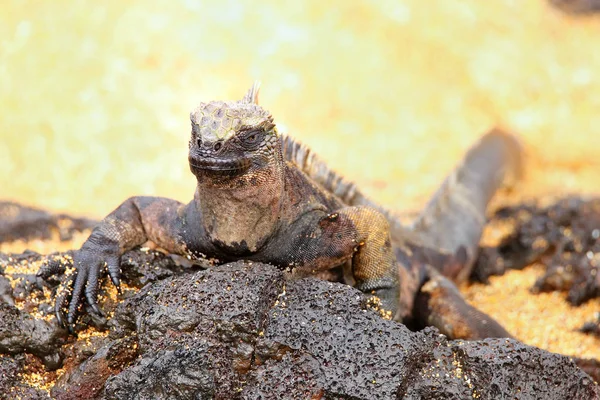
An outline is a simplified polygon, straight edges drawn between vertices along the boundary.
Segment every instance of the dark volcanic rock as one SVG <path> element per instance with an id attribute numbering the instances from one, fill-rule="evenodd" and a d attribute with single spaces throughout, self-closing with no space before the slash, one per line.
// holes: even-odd
<path id="1" fill-rule="evenodd" d="M 255 361 L 260 362 L 270 360 L 251 373 L 255 380 L 244 393 L 250 394 L 250 398 L 262 396 L 283 397 L 293 385 L 282 385 L 279 379 L 265 379 L 266 375 L 273 377 L 284 374 L 294 378 L 293 371 L 305 380 L 313 396 L 322 393 L 328 396 L 343 395 L 352 398 L 394 398 L 401 393 L 412 374 L 431 359 L 432 351 L 436 344 L 432 337 L 424 334 L 411 332 L 403 325 L 382 319 L 380 315 L 366 306 L 366 297 L 352 287 L 308 278 L 288 283 L 268 316 L 263 334 L 256 343 Z M 288 354 L 282 365 L 275 361 Z"/>
<path id="2" fill-rule="evenodd" d="M 0 354 L 16 354 L 29 353 L 40 357 L 47 369 L 54 370 L 61 366 L 62 357 L 59 351 L 61 346 L 66 342 L 67 332 L 59 327 L 53 322 L 51 317 L 52 309 L 45 296 L 39 279 L 34 274 L 26 272 L 40 265 L 45 256 L 30 251 L 17 255 L 7 255 L 0 253 Z"/>
<path id="3" fill-rule="evenodd" d="M 562 291 L 567 292 L 567 300 L 575 306 L 600 296 L 600 198 L 585 199 L 577 197 L 565 197 L 548 206 L 543 206 L 533 203 L 501 208 L 493 216 L 491 223 L 502 223 L 511 227 L 510 231 L 497 247 L 481 247 L 471 278 L 486 283 L 490 275 L 501 275 L 508 269 L 520 269 L 534 262 L 540 262 L 547 266 L 545 274 L 537 280 L 532 288 L 532 292 Z M 598 321 L 586 323 L 581 329 L 584 333 L 599 334 Z"/>
<path id="4" fill-rule="evenodd" d="M 65 399 L 91 399 L 96 397 L 103 388 L 105 382 L 111 375 L 115 375 L 121 372 L 137 355 L 137 347 L 135 337 L 128 337 L 110 341 L 106 340 L 100 340 L 99 343 L 107 343 L 98 349 L 88 358 L 76 367 L 68 370 L 57 382 L 51 392 L 53 398 L 58 400 Z"/>
<path id="5" fill-rule="evenodd" d="M 127 251 L 121 258 L 122 279 L 130 285 L 135 287 L 140 288 L 151 282 L 153 282 L 188 271 L 207 268 L 211 265 L 204 260 L 198 260 L 193 263 L 183 258 L 172 255 L 167 255 L 161 252 L 154 250 L 146 250 L 142 251 Z"/>
<path id="6" fill-rule="evenodd" d="M 487 399 L 500 399 L 504 398 L 517 399 L 561 399 L 597 398 L 598 393 L 592 395 L 596 389 L 592 389 L 595 385 L 590 377 L 584 374 L 571 375 L 572 381 L 563 379 L 570 374 L 574 364 L 560 355 L 536 350 L 513 339 L 499 339 L 493 338 L 475 342 L 459 341 L 451 341 L 435 349 L 433 361 L 420 370 L 420 379 L 409 388 L 404 398 L 409 399 L 464 399 L 468 398 Z"/>
<path id="7" fill-rule="evenodd" d="M 567 13 L 576 14 L 586 14 L 598 12 L 600 11 L 600 0 L 549 0 L 550 3 L 561 10 Z"/>
<path id="8" fill-rule="evenodd" d="M 113 318 L 97 326 L 111 327 L 109 335 L 68 339 L 51 316 L 53 308 L 32 268 L 41 267 L 42 277 L 61 276 L 72 261 L 70 252 L 43 256 L 29 251 L 20 255 L 0 255 L 0 354 L 0 397 L 8 393 L 13 397 L 49 399 L 47 392 L 33 387 L 23 377 L 64 366 L 64 371 L 51 392 L 51 398 L 162 399 L 296 399 L 315 398 L 334 399 L 507 398 L 584 399 L 599 398 L 597 385 L 568 358 L 556 355 L 508 339 L 473 342 L 449 341 L 433 329 L 413 333 L 403 325 L 382 319 L 365 295 L 351 287 L 310 278 L 287 281 L 283 272 L 271 266 L 238 262 L 204 271 L 208 264 L 193 266 L 158 252 L 135 250 L 122 256 L 123 281 L 142 289 L 118 304 L 101 289 L 102 307 Z M 523 223 L 515 240 L 490 256 L 518 265 L 537 257 L 593 250 L 596 243 L 584 238 L 594 237 L 595 223 L 587 203 L 567 203 L 554 212 L 528 208 L 530 224 Z M 18 238 L 47 237 L 57 228 L 62 237 L 88 225 L 35 210 L 3 203 L 0 241 Z M 592 373 L 599 369 L 594 360 L 577 360 Z M 541 247 L 532 243 L 540 235 L 548 242 Z M 571 222 L 580 215 L 581 224 Z"/>
<path id="9" fill-rule="evenodd" d="M 135 328 L 139 341 L 140 350 L 143 354 L 140 365 L 158 363 L 159 375 L 145 368 L 133 367 L 108 382 L 106 392 L 108 398 L 131 398 L 119 395 L 121 386 L 129 387 L 138 382 L 146 383 L 134 386 L 139 399 L 159 398 L 170 393 L 176 398 L 203 398 L 213 392 L 213 384 L 208 385 L 202 384 L 193 390 L 185 388 L 189 396 L 184 396 L 176 380 L 167 380 L 167 376 L 196 376 L 199 382 L 212 381 L 220 393 L 237 393 L 247 379 L 244 375 L 252 365 L 254 344 L 262 330 L 267 313 L 275 302 L 284 282 L 282 273 L 275 268 L 259 264 L 249 265 L 238 263 L 229 266 L 164 280 L 146 288 L 117 308 L 114 319 L 123 329 Z M 174 371 L 167 373 L 165 361 L 173 359 L 173 354 L 162 350 L 168 350 L 194 357 L 201 356 L 187 350 L 204 348 L 203 356 L 208 361 L 207 368 L 201 372 L 197 370 L 199 364 L 185 361 L 173 365 Z"/>
<path id="10" fill-rule="evenodd" d="M 176 265 L 162 254 L 137 250 L 126 255 L 128 268 L 134 268 L 133 279 L 140 283 L 175 274 L 150 284 L 118 305 L 110 322 L 110 335 L 65 341 L 65 332 L 57 328 L 53 319 L 47 322 L 5 303 L 0 305 L 0 352 L 11 355 L 1 356 L 6 378 L 2 382 L 25 394 L 23 398 L 47 398 L 47 393 L 31 387 L 17 376 L 23 369 L 23 356 L 44 359 L 48 369 L 58 368 L 64 358 L 64 373 L 51 391 L 52 398 L 161 399 L 257 399 L 314 398 L 337 399 L 454 398 L 547 398 L 551 399 L 598 398 L 598 386 L 568 358 L 523 345 L 513 340 L 490 340 L 478 342 L 449 341 L 433 329 L 413 333 L 402 325 L 382 318 L 365 295 L 352 287 L 311 278 L 287 280 L 283 272 L 271 266 L 239 262 L 196 272 Z M 30 253 L 20 256 L 1 256 L 11 279 L 21 265 L 46 262 L 45 256 Z M 33 285 L 23 305 L 37 293 Z M 69 260 L 63 255 L 48 256 L 53 260 Z M 111 310 L 113 306 L 105 300 L 104 306 Z"/>
<path id="11" fill-rule="evenodd" d="M 573 358 L 576 365 L 590 376 L 596 383 L 600 382 L 600 361 L 594 359 L 578 358 Z"/>
<path id="12" fill-rule="evenodd" d="M 596 319 L 585 324 L 584 325 L 580 330 L 581 332 L 595 335 L 599 337 L 600 337 L 600 313 L 599 311 L 596 315 Z"/>
<path id="13" fill-rule="evenodd" d="M 210 347 L 205 343 L 199 342 L 196 347 L 192 349 L 178 348 L 174 350 L 161 350 L 145 356 L 134 366 L 127 369 L 107 382 L 105 394 L 105 399 L 213 399 L 216 393 L 220 393 L 215 384 L 215 376 L 211 369 L 213 361 L 206 355 L 210 353 Z"/>
<path id="14" fill-rule="evenodd" d="M 115 300 L 101 289 L 101 308 L 113 318 L 96 325 L 110 328 L 108 335 L 82 335 L 78 340 L 66 337 L 65 331 L 57 327 L 50 298 L 31 269 L 39 266 L 45 278 L 62 275 L 72 260 L 70 252 L 43 256 L 30 252 L 19 255 L 0 255 L 0 354 L 0 397 L 47 399 L 49 393 L 34 387 L 26 378 L 63 366 L 63 372 L 51 392 L 51 398 L 160 399 L 431 399 L 496 398 L 599 399 L 599 388 L 571 359 L 506 339 L 491 339 L 477 342 L 449 341 L 434 329 L 412 332 L 403 325 L 383 319 L 364 294 L 348 286 L 311 278 L 288 280 L 282 271 L 267 265 L 240 262 L 204 270 L 208 265 L 193 266 L 158 252 L 135 250 L 122 256 L 123 281 L 142 290 L 133 295 L 126 292 Z M 515 248 L 510 244 L 503 248 L 520 250 L 517 257 L 509 260 L 510 251 L 489 253 L 492 258 L 503 259 L 514 266 L 534 258 L 589 249 L 595 251 L 595 243 L 577 241 L 586 232 L 594 237 L 593 220 L 583 202 L 559 210 L 578 209 L 566 219 L 549 213 L 536 217 L 536 208 L 529 209 L 529 220 L 541 221 L 520 229 Z M 18 209 L 38 221 L 41 231 L 36 231 L 35 222 L 20 228 L 21 237 L 43 237 L 53 217 L 35 211 Z M 573 239 L 555 253 L 556 232 Z M 595 360 L 576 360 L 592 374 L 599 370 Z M 543 249 L 533 244 L 534 232 L 540 232 L 549 244 Z M 569 221 L 581 214 L 582 225 L 555 221 Z"/>
<path id="15" fill-rule="evenodd" d="M 43 275 L 62 274 L 72 262 L 71 252 L 42 255 L 29 251 L 22 254 L 0 254 L 0 354 L 17 354 L 28 353 L 36 355 L 41 359 L 48 370 L 60 369 L 64 358 L 68 359 L 68 363 L 77 364 L 89 357 L 89 352 L 98 350 L 79 345 L 81 341 L 62 347 L 70 340 L 67 331 L 58 326 L 54 317 L 53 299 L 49 296 L 50 290 L 43 288 L 44 282 L 33 273 L 28 272 L 41 269 Z M 132 251 L 123 255 L 122 266 L 125 270 L 126 281 L 132 285 L 140 287 L 144 284 L 182 271 L 183 267 L 177 265 L 170 257 L 155 251 Z M 106 295 L 106 289 L 111 287 L 105 284 L 100 291 L 102 298 L 101 305 L 105 312 L 112 313 L 118 300 Z M 106 328 L 106 319 L 86 314 L 82 319 L 82 324 L 92 324 L 101 328 Z M 121 370 L 111 369 L 104 379 Z M 60 279 L 55 279 L 54 284 L 58 283 Z"/>
<path id="16" fill-rule="evenodd" d="M 53 232 L 57 232 L 61 240 L 70 240 L 74 232 L 92 229 L 97 223 L 97 221 L 85 218 L 76 218 L 61 214 L 56 215 L 36 208 L 24 206 L 16 203 L 5 201 L 0 201 L 0 242 L 7 242 L 15 240 L 46 239 L 50 238 Z"/>
<path id="17" fill-rule="evenodd" d="M 550 206 L 542 207 L 535 204 L 527 204 L 503 208 L 497 211 L 491 222 L 499 221 L 511 226 L 511 231 L 497 247 L 480 249 L 480 254 L 471 277 L 484 283 L 490 275 L 503 273 L 507 269 L 520 269 L 534 262 L 539 261 L 548 266 L 545 275 L 536 282 L 532 290 L 537 292 L 558 290 L 568 292 L 568 301 L 575 306 L 600 295 L 600 199 L 584 199 L 572 197 L 560 200 Z"/>
<path id="18" fill-rule="evenodd" d="M 31 387 L 30 385 L 23 381 L 22 375 L 25 371 L 24 364 L 26 363 L 24 355 L 20 355 L 13 357 L 6 356 L 0 354 L 0 398 L 5 399 L 22 399 L 35 400 L 50 399 L 49 394 L 42 390 Z"/>
<path id="19" fill-rule="evenodd" d="M 40 356 L 44 356 L 56 352 L 62 341 L 66 336 L 66 332 L 57 328 L 57 326 L 43 320 L 34 318 L 30 315 L 22 312 L 14 306 L 6 304 L 0 303 L 0 353 L 7 354 L 16 354 L 25 352 L 29 352 Z"/>
<path id="20" fill-rule="evenodd" d="M 259 264 L 234 263 L 211 270 L 167 279 L 149 286 L 119 306 L 114 317 L 114 335 L 136 338 L 140 355 L 134 363 L 106 381 L 103 399 L 184 399 L 211 398 L 282 399 L 327 398 L 331 399 L 460 398 L 534 398 L 559 399 L 598 398 L 598 386 L 567 357 L 549 353 L 506 338 L 474 342 L 448 341 L 432 329 L 421 332 L 411 332 L 402 325 L 382 319 L 375 310 L 368 308 L 366 296 L 351 287 L 310 278 L 286 282 L 283 274 L 275 268 Z M 84 366 L 78 373 L 86 375 Z"/>

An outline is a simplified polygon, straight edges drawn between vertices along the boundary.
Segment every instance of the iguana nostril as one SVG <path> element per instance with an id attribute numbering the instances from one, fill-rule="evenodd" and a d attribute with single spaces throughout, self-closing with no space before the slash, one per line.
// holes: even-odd
<path id="1" fill-rule="evenodd" d="M 202 146 L 202 140 L 199 136 L 197 139 L 197 146 L 200 147 Z"/>
<path id="2" fill-rule="evenodd" d="M 217 142 L 214 146 L 214 151 L 219 151 L 221 149 L 222 145 L 222 143 L 221 142 Z"/>

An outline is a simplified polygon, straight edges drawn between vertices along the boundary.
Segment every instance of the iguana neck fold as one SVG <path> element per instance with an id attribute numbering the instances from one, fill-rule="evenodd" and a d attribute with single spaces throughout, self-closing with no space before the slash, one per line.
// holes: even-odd
<path id="1" fill-rule="evenodd" d="M 244 255 L 251 254 L 259 250 L 274 233 L 278 228 L 285 191 L 285 174 L 283 157 L 281 147 L 281 142 L 278 137 L 277 143 L 267 162 L 259 165 L 255 164 L 246 172 L 240 176 L 222 177 L 197 177 L 198 182 L 195 200 L 202 219 L 202 223 L 209 237 L 215 245 L 235 254 Z"/>

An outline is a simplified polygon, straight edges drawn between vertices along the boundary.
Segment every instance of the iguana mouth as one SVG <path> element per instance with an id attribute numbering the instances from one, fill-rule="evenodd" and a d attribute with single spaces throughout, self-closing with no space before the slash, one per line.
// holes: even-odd
<path id="1" fill-rule="evenodd" d="M 231 160 L 233 159 L 197 158 L 191 158 L 190 156 L 189 162 L 192 172 L 197 171 L 201 171 L 207 173 L 211 173 L 227 175 L 238 175 L 247 171 L 250 167 L 252 163 L 250 159 L 246 158 L 237 159 Z"/>

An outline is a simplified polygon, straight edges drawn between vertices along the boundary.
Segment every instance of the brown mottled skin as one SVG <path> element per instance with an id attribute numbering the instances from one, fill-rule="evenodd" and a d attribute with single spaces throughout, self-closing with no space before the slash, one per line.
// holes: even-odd
<path id="1" fill-rule="evenodd" d="M 134 197 L 127 200 L 101 222 L 74 256 L 75 274 L 57 294 L 56 313 L 60 323 L 73 326 L 83 296 L 94 312 L 98 313 L 97 296 L 99 276 L 105 264 L 114 284 L 118 286 L 120 281 L 120 257 L 124 252 L 149 240 L 171 253 L 197 258 L 208 257 L 221 263 L 243 259 L 264 262 L 304 275 L 311 274 L 352 283 L 362 291 L 379 297 L 389 316 L 414 326 L 434 325 L 450 337 L 470 339 L 509 335 L 500 325 L 465 302 L 450 279 L 460 281 L 468 278 L 485 220 L 485 209 L 490 199 L 508 174 L 519 170 L 518 146 L 513 137 L 498 131 L 489 132 L 468 153 L 464 161 L 447 179 L 429 204 L 411 227 L 405 227 L 391 214 L 369 200 L 351 183 L 338 176 L 305 147 L 279 134 L 270 114 L 257 103 L 258 85 L 254 85 L 242 100 L 201 103 L 191 114 L 192 131 L 189 146 L 189 165 L 198 182 L 194 199 L 186 205 L 166 198 Z M 49 271 L 41 271 L 40 275 L 47 276 Z"/>

